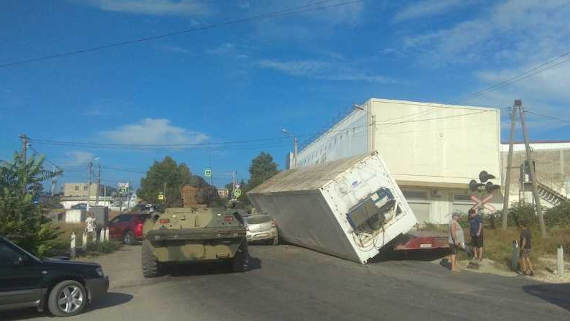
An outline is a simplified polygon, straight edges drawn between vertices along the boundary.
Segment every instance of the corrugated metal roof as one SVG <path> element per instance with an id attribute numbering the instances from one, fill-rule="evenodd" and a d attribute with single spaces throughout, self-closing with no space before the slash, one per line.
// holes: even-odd
<path id="1" fill-rule="evenodd" d="M 284 192 L 289 191 L 314 190 L 320 188 L 328 182 L 336 178 L 337 176 L 370 155 L 364 154 L 356 156 L 337 160 L 321 164 L 305 167 L 292 169 L 281 172 L 267 181 L 252 190 L 248 194 Z"/>

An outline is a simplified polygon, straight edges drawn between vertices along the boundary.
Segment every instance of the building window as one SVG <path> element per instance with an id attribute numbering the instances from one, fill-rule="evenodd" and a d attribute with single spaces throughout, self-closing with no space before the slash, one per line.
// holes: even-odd
<path id="1" fill-rule="evenodd" d="M 428 196 L 427 192 L 423 191 L 413 191 L 405 190 L 407 191 L 402 190 L 402 192 L 404 195 L 406 199 L 415 200 L 427 200 L 428 198 Z"/>
<path id="2" fill-rule="evenodd" d="M 470 196 L 466 194 L 454 194 L 454 201 L 462 201 L 460 202 L 467 201 L 471 201 Z"/>
<path id="3" fill-rule="evenodd" d="M 83 190 L 86 191 L 87 191 L 87 186 L 83 186 Z"/>
<path id="4" fill-rule="evenodd" d="M 79 191 L 79 186 L 75 186 L 74 190 L 75 188 L 75 191 Z"/>

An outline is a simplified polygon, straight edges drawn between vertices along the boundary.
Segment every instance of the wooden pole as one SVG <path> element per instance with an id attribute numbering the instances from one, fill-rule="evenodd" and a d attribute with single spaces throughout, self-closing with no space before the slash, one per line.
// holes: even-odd
<path id="1" fill-rule="evenodd" d="M 518 107 L 515 102 L 512 108 L 511 121 L 510 133 L 509 140 L 509 149 L 507 163 L 507 169 L 505 181 L 504 186 L 504 199 L 503 203 L 502 224 L 502 228 L 504 231 L 507 227 L 508 221 L 509 193 L 510 193 L 510 185 L 512 164 L 513 146 L 513 141 L 514 133 L 516 125 L 516 111 Z"/>
<path id="2" fill-rule="evenodd" d="M 541 232 L 542 237 L 546 237 L 546 232 L 542 210 L 538 193 L 536 176 L 534 162 L 531 151 L 528 139 L 528 135 L 524 117 L 524 112 L 522 107 L 522 103 L 519 99 L 514 102 L 519 105 L 519 109 L 522 129 L 526 152 L 526 160 L 529 165 L 530 171 L 530 175 L 532 186 L 533 198 L 534 198 L 536 214 L 538 215 Z"/>

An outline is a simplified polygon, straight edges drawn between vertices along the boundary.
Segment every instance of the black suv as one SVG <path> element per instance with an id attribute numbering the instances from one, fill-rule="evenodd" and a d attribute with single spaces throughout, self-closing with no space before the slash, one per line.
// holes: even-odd
<path id="1" fill-rule="evenodd" d="M 94 299 L 103 295 L 107 292 L 109 285 L 109 279 L 104 274 L 100 265 L 95 263 L 90 263 L 51 259 L 40 259 L 29 253 L 8 240 L 0 236 L 0 310 L 30 307 L 36 307 L 40 312 L 47 308 L 54 316 L 70 316 L 78 314 Z"/>

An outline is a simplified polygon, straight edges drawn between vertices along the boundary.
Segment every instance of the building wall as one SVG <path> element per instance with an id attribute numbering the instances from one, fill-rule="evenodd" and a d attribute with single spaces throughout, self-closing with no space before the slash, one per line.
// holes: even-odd
<path id="1" fill-rule="evenodd" d="M 368 153 L 367 139 L 367 115 L 366 111 L 356 109 L 339 122 L 316 139 L 304 148 L 298 153 L 297 162 L 297 167 L 302 167 L 348 157 Z"/>
<path id="2" fill-rule="evenodd" d="M 69 197 L 87 197 L 88 193 L 87 189 L 88 183 L 64 183 L 63 188 L 64 196 Z M 99 187 L 100 191 L 99 196 L 108 195 L 117 190 L 115 188 L 106 186 L 102 184 Z M 93 196 L 97 194 L 97 184 L 92 182 L 89 195 Z"/>
<path id="3" fill-rule="evenodd" d="M 448 223 L 451 212 L 466 212 L 473 204 L 468 197 L 467 187 L 470 180 L 476 179 L 481 169 L 493 174 L 498 178 L 495 183 L 500 184 L 502 178 L 500 147 L 500 111 L 496 109 L 389 100 L 372 98 L 362 105 L 363 110 L 356 109 L 310 144 L 299 152 L 297 167 L 303 167 L 378 150 L 410 203 L 419 220 L 439 224 Z M 501 206 L 501 199 L 493 199 L 493 204 L 498 210 Z"/>
<path id="4" fill-rule="evenodd" d="M 399 184 L 455 188 L 464 188 L 470 180 L 475 178 L 482 169 L 500 178 L 500 113 L 498 109 L 458 106 L 377 99 L 372 99 L 365 103 L 375 117 L 374 148 L 380 152 Z"/>

